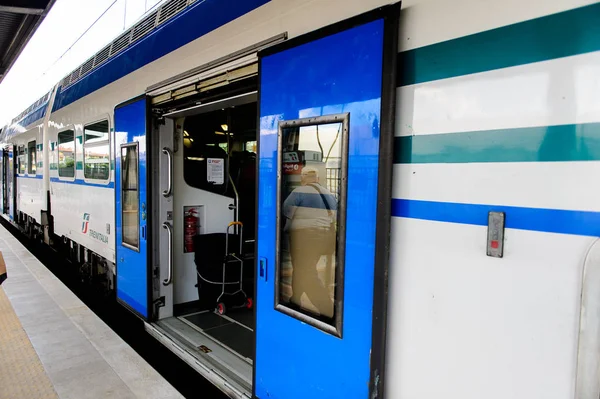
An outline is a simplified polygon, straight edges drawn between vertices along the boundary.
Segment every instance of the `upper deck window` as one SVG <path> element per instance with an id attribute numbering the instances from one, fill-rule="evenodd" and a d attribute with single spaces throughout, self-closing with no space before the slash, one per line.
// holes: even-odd
<path id="1" fill-rule="evenodd" d="M 109 133 L 109 126 L 108 119 L 84 126 L 84 175 L 86 179 L 104 180 L 108 180 L 110 173 L 110 156 Z"/>

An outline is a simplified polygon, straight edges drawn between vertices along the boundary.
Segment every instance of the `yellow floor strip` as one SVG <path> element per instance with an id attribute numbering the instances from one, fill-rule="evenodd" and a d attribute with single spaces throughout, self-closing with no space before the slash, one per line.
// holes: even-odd
<path id="1" fill-rule="evenodd" d="M 49 399 L 58 397 L 29 339 L 2 288 L 0 288 L 0 399 Z"/>

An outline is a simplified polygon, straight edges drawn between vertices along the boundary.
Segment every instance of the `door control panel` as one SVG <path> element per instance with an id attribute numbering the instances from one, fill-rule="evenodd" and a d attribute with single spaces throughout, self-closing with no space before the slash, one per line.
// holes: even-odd
<path id="1" fill-rule="evenodd" d="M 501 258 L 503 257 L 503 252 L 505 221 L 505 212 L 489 212 L 488 219 L 487 256 Z"/>

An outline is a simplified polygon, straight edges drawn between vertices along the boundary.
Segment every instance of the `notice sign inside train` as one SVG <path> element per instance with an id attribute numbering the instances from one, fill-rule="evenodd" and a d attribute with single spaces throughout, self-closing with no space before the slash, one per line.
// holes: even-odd
<path id="1" fill-rule="evenodd" d="M 224 185 L 224 159 L 220 158 L 207 158 L 207 181 L 217 185 Z"/>

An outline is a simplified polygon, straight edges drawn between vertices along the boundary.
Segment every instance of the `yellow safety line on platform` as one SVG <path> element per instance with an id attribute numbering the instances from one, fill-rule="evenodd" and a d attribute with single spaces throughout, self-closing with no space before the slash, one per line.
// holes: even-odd
<path id="1" fill-rule="evenodd" d="M 44 368 L 19 320 L 2 288 L 0 288 L 0 399 L 19 399 L 23 398 L 40 399 L 58 398 L 51 382 L 45 372 Z"/>

